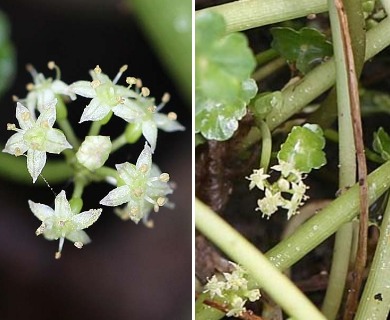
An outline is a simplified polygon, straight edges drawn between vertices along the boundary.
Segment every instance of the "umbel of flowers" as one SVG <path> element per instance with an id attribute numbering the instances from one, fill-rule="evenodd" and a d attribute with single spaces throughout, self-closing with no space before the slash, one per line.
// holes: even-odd
<path id="1" fill-rule="evenodd" d="M 7 123 L 7 130 L 16 131 L 8 140 L 3 151 L 17 157 L 27 156 L 27 168 L 34 184 L 41 175 L 47 161 L 47 153 L 64 154 L 67 163 L 74 172 L 74 184 L 73 193 L 69 201 L 64 190 L 60 191 L 54 200 L 54 209 L 46 205 L 29 200 L 28 204 L 32 212 L 42 223 L 35 232 L 49 240 L 59 240 L 59 247 L 55 257 L 60 258 L 65 239 L 71 240 L 78 249 L 91 241 L 84 229 L 89 227 L 99 219 L 103 208 L 82 211 L 83 204 L 82 195 L 86 186 L 92 182 L 103 181 L 117 186 L 100 201 L 101 205 L 115 207 L 115 211 L 120 217 L 130 219 L 136 223 L 142 220 L 146 226 L 152 227 L 154 222 L 148 218 L 152 211 L 158 212 L 161 206 L 173 207 L 172 203 L 168 201 L 168 197 L 173 191 L 169 182 L 170 178 L 169 173 L 162 173 L 156 164 L 152 163 L 152 155 L 157 146 L 158 129 L 168 132 L 185 130 L 183 126 L 176 120 L 177 116 L 173 111 L 163 115 L 160 110 L 169 102 L 169 94 L 164 94 L 160 103 L 155 106 L 155 99 L 150 96 L 150 90 L 142 85 L 141 80 L 134 77 L 127 77 L 125 86 L 118 83 L 123 73 L 127 70 L 127 65 L 123 66 L 113 80 L 103 73 L 99 65 L 90 71 L 91 81 L 80 80 L 68 85 L 60 79 L 60 68 L 53 62 L 49 62 L 48 67 L 56 71 L 56 79 L 48 78 L 37 72 L 30 64 L 27 68 L 33 79 L 33 83 L 27 85 L 28 93 L 25 99 L 16 98 L 16 118 L 19 124 Z M 75 100 L 78 95 L 89 100 L 84 110 L 80 110 L 81 117 L 79 122 L 92 122 L 88 135 L 82 140 L 78 138 L 67 118 L 66 102 Z M 105 165 L 111 154 L 124 145 L 137 142 L 143 135 L 146 141 L 142 150 L 135 164 L 127 162 L 115 165 L 116 170 Z M 113 114 L 124 120 L 123 134 L 115 138 L 99 135 L 100 130 L 110 119 Z"/>

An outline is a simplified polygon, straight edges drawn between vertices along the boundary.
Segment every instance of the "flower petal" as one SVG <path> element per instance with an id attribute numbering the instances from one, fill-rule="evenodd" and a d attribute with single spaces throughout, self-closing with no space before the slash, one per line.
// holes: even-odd
<path id="1" fill-rule="evenodd" d="M 130 188 L 126 185 L 117 188 L 109 192 L 100 202 L 100 204 L 108 206 L 117 206 L 127 202 L 131 199 Z"/>
<path id="2" fill-rule="evenodd" d="M 42 222 L 48 218 L 54 215 L 54 210 L 50 207 L 46 205 L 40 203 L 36 203 L 30 200 L 28 200 L 28 202 L 30 209 L 37 218 Z"/>
<path id="3" fill-rule="evenodd" d="M 134 180 L 138 178 L 139 173 L 135 165 L 134 165 L 127 162 L 125 163 L 115 165 L 119 175 L 122 179 L 127 185 L 131 185 Z"/>
<path id="4" fill-rule="evenodd" d="M 91 82 L 87 81 L 77 81 L 69 86 L 70 92 L 72 92 L 80 96 L 82 96 L 88 98 L 92 98 L 96 97 L 96 93 L 94 88 L 91 86 Z"/>
<path id="5" fill-rule="evenodd" d="M 45 147 L 46 151 L 46 152 L 58 154 L 64 150 L 65 149 L 72 148 L 72 145 L 70 145 L 62 131 L 58 130 L 60 129 L 49 128 L 46 133 Z"/>
<path id="6" fill-rule="evenodd" d="M 136 120 L 141 118 L 145 114 L 144 113 L 140 107 L 134 103 L 131 103 L 127 102 L 124 104 L 120 104 L 112 108 L 112 110 L 116 116 L 117 116 L 123 119 L 128 122 L 132 122 Z"/>
<path id="7" fill-rule="evenodd" d="M 85 121 L 95 121 L 102 120 L 110 111 L 111 109 L 112 108 L 106 105 L 102 105 L 100 101 L 97 98 L 93 98 L 90 103 L 84 110 L 80 120 L 79 123 L 81 123 Z"/>
<path id="8" fill-rule="evenodd" d="M 17 156 L 23 154 L 27 151 L 28 147 L 24 141 L 23 133 L 22 132 L 18 132 L 14 134 L 13 134 L 8 140 L 3 151 Z"/>
<path id="9" fill-rule="evenodd" d="M 56 196 L 55 201 L 55 215 L 61 219 L 65 220 L 70 219 L 68 218 L 72 216 L 71 208 L 69 203 L 66 197 L 66 194 L 64 190 L 63 190 Z"/>
<path id="10" fill-rule="evenodd" d="M 66 238 L 71 241 L 74 242 L 80 242 L 83 244 L 87 244 L 91 242 L 91 240 L 90 238 L 85 231 L 81 230 L 76 230 L 78 231 L 74 231 L 66 235 Z"/>
<path id="11" fill-rule="evenodd" d="M 65 84 L 63 81 L 59 80 L 54 80 L 52 84 L 51 88 L 55 93 L 69 96 L 72 100 L 74 100 L 76 99 L 76 95 L 71 91 L 69 85 Z"/>
<path id="12" fill-rule="evenodd" d="M 38 151 L 30 149 L 27 152 L 27 168 L 30 174 L 33 179 L 33 184 L 36 181 L 44 166 L 46 162 L 46 152 L 42 151 Z"/>
<path id="13" fill-rule="evenodd" d="M 143 173 L 146 175 L 148 175 L 150 171 L 152 164 L 152 151 L 148 144 L 146 143 L 145 142 L 144 148 L 140 154 L 137 160 L 136 164 L 136 168 L 139 169 L 146 166 L 148 170 Z"/>
<path id="14" fill-rule="evenodd" d="M 33 119 L 31 114 L 29 110 L 24 106 L 21 103 L 17 102 L 16 113 L 16 117 L 19 123 L 19 125 L 21 129 L 26 130 L 32 127 L 34 123 L 33 124 Z"/>
<path id="15" fill-rule="evenodd" d="M 37 92 L 37 102 L 36 108 L 40 111 L 38 112 L 43 112 L 46 108 L 47 110 L 47 105 L 52 103 L 53 100 L 57 100 L 55 98 L 55 93 L 50 89 L 52 88 L 48 88 L 46 89 L 42 89 L 38 91 Z"/>
<path id="16" fill-rule="evenodd" d="M 51 100 L 48 104 L 46 104 L 40 108 L 41 112 L 41 113 L 38 118 L 35 125 L 38 126 L 42 126 L 46 128 L 48 127 L 52 127 L 54 125 L 56 118 L 56 109 L 57 99 L 53 99 L 55 100 Z"/>
<path id="17" fill-rule="evenodd" d="M 72 217 L 72 221 L 77 225 L 77 229 L 79 230 L 84 229 L 92 225 L 100 216 L 102 212 L 102 209 L 90 209 L 92 210 L 85 211 L 81 213 L 77 214 Z"/>
<path id="18" fill-rule="evenodd" d="M 119 96 L 129 98 L 127 97 L 136 98 L 140 95 L 134 91 L 123 86 L 119 85 L 115 85 L 115 90 L 116 92 Z"/>
<path id="19" fill-rule="evenodd" d="M 158 128 L 162 130 L 167 132 L 180 131 L 184 131 L 185 127 L 181 125 L 178 121 L 171 119 L 166 115 L 161 113 L 155 113 L 154 116 L 154 120 Z"/>
<path id="20" fill-rule="evenodd" d="M 142 132 L 145 138 L 149 143 L 151 147 L 151 152 L 153 153 L 155 149 L 156 145 L 157 137 L 157 127 L 154 121 L 150 120 L 148 120 L 142 122 Z"/>

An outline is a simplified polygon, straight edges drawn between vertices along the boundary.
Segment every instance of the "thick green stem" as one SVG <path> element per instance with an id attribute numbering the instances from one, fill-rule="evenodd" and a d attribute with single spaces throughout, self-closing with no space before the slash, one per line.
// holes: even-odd
<path id="1" fill-rule="evenodd" d="M 240 31 L 274 23 L 306 16 L 310 14 L 324 12 L 327 10 L 327 5 L 326 0 L 303 0 L 299 1 L 277 0 L 241 0 L 201 10 L 197 12 L 208 11 L 213 11 L 223 15 L 227 24 L 227 31 L 229 32 Z"/>
<path id="2" fill-rule="evenodd" d="M 341 226 L 350 221 L 357 215 L 359 208 L 359 185 L 355 185 L 306 222 L 293 234 L 268 251 L 266 255 L 274 266 L 282 271 L 290 267 L 312 250 L 337 231 Z M 390 161 L 388 161 L 373 172 L 368 176 L 369 194 L 369 203 L 372 204 L 390 187 Z M 241 264 L 241 258 L 245 259 L 246 251 L 234 248 L 234 252 L 238 256 L 231 254 L 229 247 L 224 247 L 224 252 L 239 264 Z M 205 307 L 198 313 L 204 317 L 199 319 L 217 320 L 221 318 L 221 313 L 208 310 L 210 309 Z M 220 232 L 220 228 L 214 226 L 213 233 L 208 235 L 211 241 L 221 241 L 230 237 L 226 233 Z M 199 215 L 198 214 L 199 207 L 195 207 L 195 216 Z M 250 287 L 256 286 L 255 282 L 249 282 Z M 282 292 L 278 293 L 283 296 Z"/>
<path id="3" fill-rule="evenodd" d="M 102 125 L 101 121 L 96 121 L 92 122 L 90 129 L 88 133 L 88 136 L 97 136 L 99 133 L 102 126 Z"/>
<path id="4" fill-rule="evenodd" d="M 252 78 L 258 82 L 266 78 L 272 74 L 276 71 L 285 66 L 286 66 L 286 62 L 284 58 L 277 58 L 270 62 L 253 73 Z"/>
<path id="5" fill-rule="evenodd" d="M 339 142 L 339 189 L 343 192 L 347 188 L 356 182 L 356 160 L 355 151 L 354 134 L 350 109 L 351 103 L 348 93 L 349 89 L 348 74 L 346 67 L 347 63 L 344 51 L 344 47 L 342 33 L 334 0 L 329 0 L 328 3 L 332 34 L 334 54 L 334 58 L 336 69 L 336 81 L 338 116 Z M 350 222 L 340 228 L 336 235 L 333 256 L 328 285 L 323 305 L 322 310 L 327 319 L 331 320 L 335 319 L 341 304 L 347 277 L 351 252 L 353 233 L 352 223 Z"/>
<path id="6" fill-rule="evenodd" d="M 69 142 L 73 147 L 74 150 L 77 150 L 80 144 L 78 139 L 74 132 L 72 127 L 69 122 L 67 118 L 66 119 L 58 120 L 57 119 L 57 123 L 60 128 L 64 133 L 66 137 Z"/>
<path id="7" fill-rule="evenodd" d="M 390 309 L 390 249 L 389 245 L 390 231 L 390 200 L 388 200 L 387 207 L 383 219 L 378 243 L 367 282 L 355 317 L 356 320 L 375 319 L 387 319 Z"/>
<path id="8" fill-rule="evenodd" d="M 260 122 L 259 120 L 259 126 L 261 131 L 262 139 L 262 148 L 261 152 L 260 167 L 258 168 L 264 168 L 264 172 L 267 172 L 270 161 L 272 150 L 272 138 L 271 133 L 265 121 L 261 120 Z"/>
<path id="9" fill-rule="evenodd" d="M 276 302 L 291 316 L 297 319 L 326 319 L 317 309 L 289 279 L 273 266 L 267 258 L 255 247 L 251 244 L 240 234 L 209 208 L 198 200 L 195 200 L 195 209 L 196 213 L 195 220 L 196 227 L 207 237 L 222 250 L 229 253 L 232 258 L 245 268 L 252 277 L 271 297 Z M 197 317 L 198 320 L 202 318 Z"/>

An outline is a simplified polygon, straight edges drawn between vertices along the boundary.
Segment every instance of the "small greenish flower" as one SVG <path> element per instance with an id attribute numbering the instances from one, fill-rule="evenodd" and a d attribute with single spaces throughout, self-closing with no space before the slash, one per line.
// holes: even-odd
<path id="1" fill-rule="evenodd" d="M 9 138 L 3 151 L 17 156 L 21 156 L 27 152 L 27 167 L 34 183 L 43 169 L 46 162 L 46 152 L 57 154 L 68 148 L 73 148 L 66 139 L 65 135 L 58 129 L 53 128 L 56 118 L 56 110 L 55 106 L 57 102 L 56 99 L 44 108 L 36 121 L 31 112 L 18 101 L 16 111 L 16 117 L 20 125 L 20 129 L 16 128 L 15 124 L 8 124 L 6 128 L 17 132 Z"/>
<path id="2" fill-rule="evenodd" d="M 118 114 L 118 110 L 122 109 L 126 99 L 130 97 L 135 98 L 139 96 L 139 94 L 129 88 L 134 82 L 130 83 L 129 87 L 125 87 L 117 84 L 117 82 L 121 76 L 127 69 L 127 65 L 123 65 L 120 70 L 112 82 L 109 77 L 103 73 L 100 67 L 96 66 L 90 73 L 92 78 L 92 82 L 88 81 L 78 81 L 70 85 L 70 88 L 75 94 L 92 99 L 84 110 L 79 123 L 86 121 L 99 121 L 106 117 L 111 111 L 118 116 L 122 117 Z M 129 112 L 129 117 L 132 119 L 138 118 L 141 114 L 138 107 L 133 107 Z"/>
<path id="3" fill-rule="evenodd" d="M 256 170 L 258 169 L 253 170 L 253 173 L 248 177 L 245 178 L 248 180 L 250 180 L 249 189 L 251 190 L 255 187 L 259 188 L 260 190 L 264 190 L 266 180 L 271 176 L 267 174 L 264 174 L 264 168 L 260 168 L 260 169 Z"/>
<path id="4" fill-rule="evenodd" d="M 226 283 L 227 282 L 218 280 L 218 279 L 214 274 L 211 279 L 208 279 L 208 281 L 204 288 L 204 293 L 209 293 L 211 298 L 213 299 L 216 296 L 223 298 L 224 297 L 223 292 L 226 288 Z"/>
<path id="5" fill-rule="evenodd" d="M 76 214 L 72 212 L 70 205 L 66 197 L 65 191 L 61 191 L 55 198 L 55 203 L 54 210 L 49 206 L 31 201 L 28 202 L 31 210 L 33 213 L 42 223 L 36 231 L 36 235 L 43 234 L 46 239 L 51 240 L 59 240 L 59 248 L 55 255 L 56 259 L 60 258 L 65 238 L 73 242 L 76 247 L 80 248 L 91 241 L 89 237 L 83 229 L 87 228 L 97 221 L 103 209 L 93 209 Z"/>
<path id="6" fill-rule="evenodd" d="M 281 175 L 285 178 L 289 177 L 291 175 L 295 176 L 297 181 L 302 179 L 302 174 L 297 170 L 295 168 L 293 164 L 282 160 L 280 160 L 278 165 L 275 165 L 270 168 L 275 169 L 273 170 L 277 171 L 281 172 Z"/>
<path id="7" fill-rule="evenodd" d="M 108 158 L 111 151 L 112 144 L 111 143 L 110 137 L 104 136 L 87 136 L 81 145 L 79 149 L 76 154 L 77 160 L 83 165 L 90 170 L 95 170 L 103 166 Z"/>
<path id="8" fill-rule="evenodd" d="M 26 99 L 20 101 L 25 103 L 26 106 L 30 111 L 35 120 L 35 114 L 34 110 L 36 109 L 41 113 L 45 107 L 56 98 L 56 95 L 63 95 L 67 96 L 73 100 L 77 99 L 76 98 L 76 94 L 72 93 L 67 84 L 60 80 L 60 71 L 53 61 L 48 63 L 49 69 L 56 69 L 57 73 L 56 79 L 46 78 L 42 73 L 38 73 L 32 65 L 28 65 L 27 69 L 31 74 L 33 79 L 33 83 L 30 83 L 26 88 L 30 91 L 27 95 Z"/>
<path id="9" fill-rule="evenodd" d="M 166 132 L 182 131 L 186 129 L 178 122 L 176 113 L 172 112 L 165 114 L 159 112 L 169 100 L 169 94 L 165 94 L 162 99 L 161 103 L 157 106 L 155 106 L 154 99 L 146 97 L 142 95 L 135 99 L 127 99 L 121 108 L 118 107 L 114 113 L 128 122 L 139 124 L 143 135 L 151 147 L 152 152 L 154 152 L 156 146 L 158 131 L 160 129 Z M 139 115 L 135 117 L 133 110 L 139 110 Z"/>
<path id="10" fill-rule="evenodd" d="M 100 204 L 108 206 L 118 206 L 127 203 L 127 208 L 130 219 L 136 223 L 140 220 L 148 215 L 150 210 L 150 204 L 156 213 L 159 209 L 159 207 L 164 206 L 167 202 L 167 195 L 173 193 L 168 183 L 169 177 L 168 173 L 163 173 L 156 175 L 152 165 L 152 151 L 146 142 L 145 146 L 138 159 L 135 165 L 128 162 L 116 165 L 119 175 L 125 184 L 109 192 L 107 196 L 100 201 Z"/>
<path id="11" fill-rule="evenodd" d="M 244 306 L 246 302 L 247 301 L 238 296 L 234 296 L 231 300 L 229 310 L 226 314 L 227 317 L 240 317 L 244 311 L 245 312 L 246 312 L 246 308 Z"/>

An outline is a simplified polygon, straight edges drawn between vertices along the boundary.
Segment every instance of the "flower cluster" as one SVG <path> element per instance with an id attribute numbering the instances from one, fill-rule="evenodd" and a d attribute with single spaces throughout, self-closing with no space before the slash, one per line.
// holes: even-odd
<path id="1" fill-rule="evenodd" d="M 272 169 L 280 172 L 280 176 L 277 181 L 271 184 L 267 179 L 271 176 L 264 173 L 264 168 L 254 170 L 252 174 L 248 177 L 245 178 L 250 181 L 249 188 L 250 190 L 256 187 L 263 191 L 265 190 L 265 197 L 258 200 L 256 210 L 262 212 L 262 217 L 266 216 L 268 218 L 280 208 L 287 209 L 287 218 L 289 219 L 295 214 L 299 213 L 299 207 L 303 205 L 308 198 L 305 194 L 308 188 L 303 181 L 304 177 L 302 173 L 296 169 L 289 163 L 281 160 L 278 165 L 273 165 Z"/>
<path id="2" fill-rule="evenodd" d="M 235 270 L 231 273 L 224 273 L 220 276 L 215 275 L 210 279 L 208 281 L 204 288 L 204 293 L 208 293 L 211 299 L 217 300 L 225 305 L 228 305 L 229 310 L 226 315 L 229 317 L 231 316 L 238 317 L 247 310 L 244 306 L 247 300 L 254 302 L 260 298 L 260 291 L 257 289 L 248 290 L 248 282 L 246 278 L 246 271 L 241 267 L 231 262 Z"/>
<path id="3" fill-rule="evenodd" d="M 27 155 L 27 168 L 35 184 L 46 163 L 46 153 L 61 154 L 66 148 L 66 163 L 74 174 L 74 189 L 72 197 L 68 202 L 64 189 L 56 196 L 54 209 L 42 204 L 29 201 L 30 209 L 42 223 L 35 234 L 43 234 L 47 240 L 59 240 L 59 247 L 55 258 L 60 258 L 65 238 L 71 241 L 79 248 L 91 241 L 84 230 L 97 221 L 102 212 L 101 208 L 80 212 L 83 206 L 82 195 L 84 188 L 90 183 L 102 180 L 118 186 L 100 201 L 101 205 L 117 207 L 124 204 L 123 208 L 113 210 L 123 218 L 130 219 L 136 223 L 142 220 L 146 226 L 153 227 L 153 221 L 149 219 L 150 211 L 158 212 L 160 207 L 165 206 L 172 208 L 173 204 L 169 202 L 167 196 L 173 192 L 169 183 L 170 177 L 168 173 L 162 173 L 152 161 L 152 155 L 156 147 L 158 128 L 168 132 L 185 130 L 183 126 L 176 120 L 177 116 L 172 112 L 165 114 L 159 113 L 169 100 L 169 94 L 164 94 L 161 103 L 156 106 L 148 88 L 143 86 L 141 80 L 131 77 L 126 78 L 127 87 L 117 83 L 128 66 L 123 66 L 113 80 L 103 73 L 100 67 L 96 66 L 90 73 L 93 81 L 77 81 L 69 85 L 60 80 L 60 68 L 53 62 L 49 62 L 48 68 L 56 70 L 56 79 L 48 78 L 37 72 L 30 64 L 27 68 L 34 81 L 27 86 L 28 92 L 27 97 L 23 99 L 17 98 L 16 115 L 20 129 L 13 123 L 7 124 L 7 129 L 17 132 L 9 138 L 3 151 L 16 156 Z M 91 99 L 81 114 L 80 122 L 93 121 L 90 132 L 80 143 L 68 120 L 65 102 L 75 99 L 79 96 Z M 116 165 L 117 171 L 105 166 L 110 154 L 127 143 L 135 143 L 143 135 L 146 139 L 145 145 L 135 165 L 128 162 Z M 113 113 L 127 122 L 122 135 L 112 141 L 112 137 L 99 135 L 100 127 L 109 121 Z M 57 123 L 59 129 L 53 127 Z"/>

